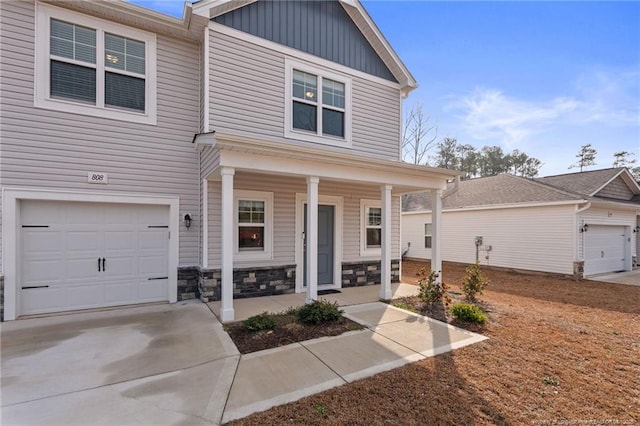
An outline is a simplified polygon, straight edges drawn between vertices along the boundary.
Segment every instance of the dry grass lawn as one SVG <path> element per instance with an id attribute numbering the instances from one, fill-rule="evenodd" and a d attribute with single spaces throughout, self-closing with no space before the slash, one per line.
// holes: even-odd
<path id="1" fill-rule="evenodd" d="M 490 282 L 489 288 L 481 298 L 490 308 L 490 322 L 483 331 L 489 340 L 346 385 L 250 416 L 233 423 L 250 425 L 307 424 L 477 425 L 488 424 L 521 425 L 567 424 L 571 425 L 640 424 L 640 287 L 571 280 L 559 277 L 492 270 L 485 270 Z M 464 275 L 464 266 L 444 264 L 444 279 L 457 291 Z M 423 263 L 403 262 L 404 282 L 415 282 L 415 273 Z"/>

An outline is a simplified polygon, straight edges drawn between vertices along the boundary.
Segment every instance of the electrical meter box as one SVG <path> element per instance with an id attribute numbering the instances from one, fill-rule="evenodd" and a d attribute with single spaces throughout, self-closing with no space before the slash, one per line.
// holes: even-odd
<path id="1" fill-rule="evenodd" d="M 481 246 L 483 243 L 483 237 L 481 236 L 476 236 L 475 239 L 475 245 L 477 246 Z"/>

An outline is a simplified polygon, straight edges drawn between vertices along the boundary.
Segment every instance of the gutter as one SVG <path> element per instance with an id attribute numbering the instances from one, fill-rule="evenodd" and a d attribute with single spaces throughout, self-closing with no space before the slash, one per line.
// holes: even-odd
<path id="1" fill-rule="evenodd" d="M 590 208 L 592 204 L 591 202 L 587 202 L 585 206 L 581 208 L 576 211 L 576 215 L 577 215 L 586 210 Z"/>

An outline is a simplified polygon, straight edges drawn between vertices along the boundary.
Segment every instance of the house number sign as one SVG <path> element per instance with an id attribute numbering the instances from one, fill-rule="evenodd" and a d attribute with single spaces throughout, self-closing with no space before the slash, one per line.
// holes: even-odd
<path id="1" fill-rule="evenodd" d="M 107 184 L 108 182 L 108 177 L 107 173 L 97 172 L 89 172 L 88 175 L 88 183 L 99 184 Z"/>

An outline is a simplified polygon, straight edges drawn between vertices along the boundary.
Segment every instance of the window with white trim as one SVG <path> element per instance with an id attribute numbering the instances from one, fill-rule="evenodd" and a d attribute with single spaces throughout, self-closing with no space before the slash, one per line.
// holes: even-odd
<path id="1" fill-rule="evenodd" d="M 272 215 L 273 193 L 253 191 L 237 190 L 234 195 L 235 227 L 235 237 L 234 241 L 236 257 L 239 259 L 270 259 L 272 250 Z"/>
<path id="2" fill-rule="evenodd" d="M 36 106 L 81 114 L 152 124 L 156 122 L 156 91 L 155 74 L 156 38 L 153 34 L 56 7 L 38 3 L 36 41 Z"/>
<path id="3" fill-rule="evenodd" d="M 425 223 L 424 226 L 424 240 L 425 248 L 431 248 L 432 246 L 432 224 L 430 223 Z"/>
<path id="4" fill-rule="evenodd" d="M 343 146 L 349 145 L 351 137 L 351 122 L 350 101 L 351 83 L 349 78 L 303 64 L 287 60 L 285 108 L 286 117 L 285 137 Z"/>
<path id="5" fill-rule="evenodd" d="M 368 255 L 377 256 L 381 254 L 382 232 L 382 210 L 380 201 L 376 200 L 361 200 L 361 255 Z"/>

